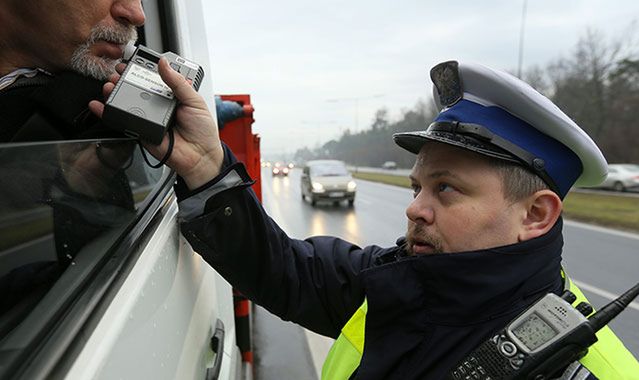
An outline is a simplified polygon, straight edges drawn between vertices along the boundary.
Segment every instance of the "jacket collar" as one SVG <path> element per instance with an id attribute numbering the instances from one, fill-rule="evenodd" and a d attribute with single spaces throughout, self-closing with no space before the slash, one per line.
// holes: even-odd
<path id="1" fill-rule="evenodd" d="M 517 310 L 522 310 L 547 292 L 560 292 L 563 285 L 560 273 L 561 253 L 563 245 L 562 220 L 560 219 L 545 236 L 520 243 L 484 250 L 455 253 L 405 257 L 399 257 L 394 261 L 380 260 L 381 265 L 362 272 L 370 311 L 379 309 L 390 318 L 397 313 L 410 313 L 418 310 L 426 322 L 445 325 L 464 325 L 483 322 Z"/>

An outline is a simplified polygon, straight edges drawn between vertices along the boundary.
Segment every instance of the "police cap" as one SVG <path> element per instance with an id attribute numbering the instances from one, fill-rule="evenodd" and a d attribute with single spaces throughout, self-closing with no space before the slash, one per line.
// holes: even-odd
<path id="1" fill-rule="evenodd" d="M 438 141 L 473 151 L 482 154 L 522 165 L 540 177 L 563 199 L 573 185 L 590 186 L 600 184 L 607 176 L 607 163 L 601 151 L 588 135 L 554 104 L 527 84 L 512 75 L 477 64 L 448 61 L 439 64 L 432 68 L 430 74 L 433 84 L 433 93 L 439 114 L 426 130 L 394 134 L 394 141 L 401 147 L 416 154 L 427 141 Z"/>

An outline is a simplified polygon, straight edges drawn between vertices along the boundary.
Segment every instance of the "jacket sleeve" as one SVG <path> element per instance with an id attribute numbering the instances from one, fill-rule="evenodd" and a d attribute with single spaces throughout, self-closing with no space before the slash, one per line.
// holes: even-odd
<path id="1" fill-rule="evenodd" d="M 249 298 L 283 319 L 295 322 L 322 335 L 337 337 L 342 327 L 364 300 L 364 292 L 359 277 L 360 272 L 371 265 L 373 258 L 382 248 L 370 247 L 363 249 L 335 237 L 315 237 L 304 240 L 290 239 L 265 212 L 248 184 L 244 186 L 235 186 L 217 193 L 207 200 L 203 215 L 182 223 L 182 232 L 195 250 L 231 284 Z M 234 164 L 238 171 L 243 171 L 242 177 L 248 178 L 241 164 Z"/>

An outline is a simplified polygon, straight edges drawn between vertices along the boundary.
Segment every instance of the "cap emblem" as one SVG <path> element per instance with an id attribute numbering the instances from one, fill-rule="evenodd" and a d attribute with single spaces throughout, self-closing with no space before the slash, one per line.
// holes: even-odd
<path id="1" fill-rule="evenodd" d="M 433 67 L 430 72 L 430 76 L 436 89 L 442 106 L 449 107 L 453 105 L 463 98 L 463 92 L 461 79 L 458 68 L 458 62 L 454 61 L 448 61 L 439 64 Z"/>

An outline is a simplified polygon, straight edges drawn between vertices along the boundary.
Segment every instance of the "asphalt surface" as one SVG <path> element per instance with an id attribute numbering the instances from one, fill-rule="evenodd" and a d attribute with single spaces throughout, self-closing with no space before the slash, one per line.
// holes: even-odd
<path id="1" fill-rule="evenodd" d="M 563 255 L 565 268 L 570 276 L 584 292 L 593 307 L 599 309 L 624 292 L 639 282 L 639 236 L 568 221 L 564 227 L 565 246 Z M 630 306 L 609 324 L 612 329 L 622 340 L 635 357 L 639 358 L 639 299 L 636 299 Z"/>
<path id="2" fill-rule="evenodd" d="M 253 335 L 255 380 L 272 380 L 289 379 L 314 380 L 318 378 L 315 371 L 311 354 L 304 330 L 290 322 L 285 322 L 258 306 L 254 306 L 253 313 Z"/>
<path id="3" fill-rule="evenodd" d="M 300 189 L 300 169 L 293 169 L 288 177 L 273 177 L 266 167 L 262 172 L 262 189 L 265 208 L 274 219 L 291 237 L 302 238 L 314 235 L 333 235 L 361 245 L 391 246 L 405 231 L 406 225 L 405 208 L 411 198 L 411 190 L 397 187 L 359 180 L 354 208 L 350 208 L 344 203 L 336 207 L 328 202 L 312 207 L 308 201 L 302 201 Z M 567 221 L 564 228 L 565 241 L 564 264 L 571 278 L 577 282 L 593 306 L 599 308 L 639 281 L 639 236 Z M 609 325 L 635 356 L 639 358 L 639 304 L 637 300 Z M 292 352 L 279 350 L 279 355 L 269 355 L 269 362 L 261 365 L 284 367 L 295 365 L 318 370 L 325 354 L 324 346 L 317 349 L 311 345 L 311 355 L 315 360 L 309 359 L 307 363 L 291 363 Z M 288 335 L 279 333 L 287 338 L 287 345 L 299 355 L 307 344 L 301 341 L 293 343 L 293 337 L 300 337 L 302 329 L 292 324 L 274 319 L 292 331 Z M 278 377 L 259 377 L 257 379 L 314 378 L 310 377 L 290 377 L 280 372 Z M 292 373 L 300 373 L 301 369 L 291 369 Z M 268 351 L 268 347 L 263 347 L 263 352 Z M 255 369 L 260 372 L 259 364 Z"/>

